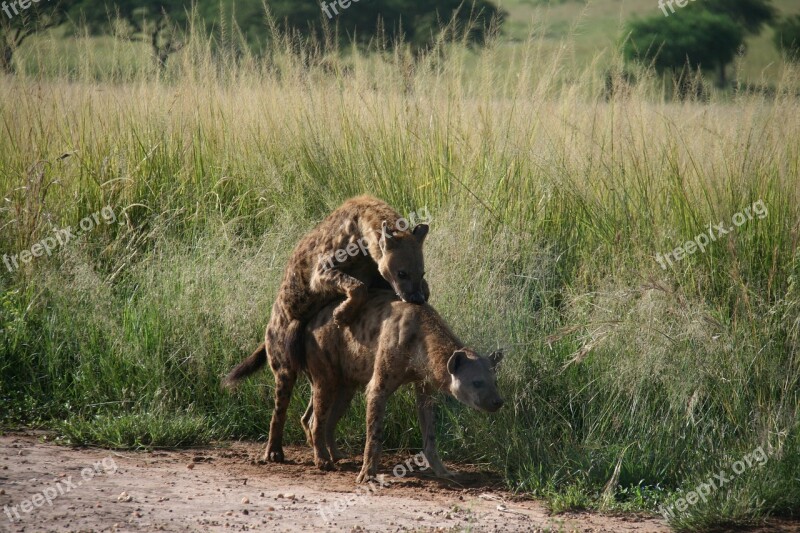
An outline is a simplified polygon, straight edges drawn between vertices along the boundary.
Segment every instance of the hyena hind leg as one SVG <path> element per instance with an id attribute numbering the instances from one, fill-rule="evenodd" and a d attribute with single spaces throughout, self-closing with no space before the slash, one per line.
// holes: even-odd
<path id="1" fill-rule="evenodd" d="M 351 388 L 340 388 L 337 394 L 336 400 L 326 424 L 326 439 L 329 451 L 334 461 L 347 458 L 349 455 L 339 450 L 336 443 L 335 434 L 336 427 L 341 418 L 346 414 L 355 393 L 355 389 Z"/>
<path id="2" fill-rule="evenodd" d="M 321 292 L 334 292 L 346 295 L 346 300 L 337 306 L 333 313 L 334 324 L 341 327 L 351 322 L 367 299 L 368 287 L 360 280 L 335 268 L 329 268 L 326 263 L 320 261 L 312 274 L 311 287 L 315 290 Z"/>

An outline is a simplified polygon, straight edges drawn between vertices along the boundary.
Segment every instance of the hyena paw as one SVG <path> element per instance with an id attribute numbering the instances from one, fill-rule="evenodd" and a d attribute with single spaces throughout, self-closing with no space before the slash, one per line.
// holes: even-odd
<path id="1" fill-rule="evenodd" d="M 437 477 L 448 480 L 454 480 L 456 477 L 456 473 L 445 468 L 444 470 L 435 472 L 434 473 Z"/>
<path id="2" fill-rule="evenodd" d="M 348 454 L 337 449 L 335 449 L 330 452 L 333 459 L 335 461 L 350 458 L 349 454 Z"/>
<path id="3" fill-rule="evenodd" d="M 279 463 L 284 463 L 284 454 L 282 449 L 270 450 L 268 449 L 264 455 L 264 461 Z"/>
<path id="4" fill-rule="evenodd" d="M 362 469 L 358 475 L 356 481 L 357 484 L 369 483 L 370 481 L 374 481 L 377 479 L 375 474 L 370 474 L 366 469 Z"/>
<path id="5" fill-rule="evenodd" d="M 332 460 L 327 459 L 315 458 L 315 463 L 318 468 L 323 471 L 330 471 L 334 470 L 334 464 Z"/>

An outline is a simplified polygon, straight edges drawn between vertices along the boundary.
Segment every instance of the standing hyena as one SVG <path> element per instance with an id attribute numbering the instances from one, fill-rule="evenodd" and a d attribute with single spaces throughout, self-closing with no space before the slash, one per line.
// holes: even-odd
<path id="1" fill-rule="evenodd" d="M 268 359 L 275 378 L 275 402 L 265 460 L 283 462 L 282 440 L 287 408 L 298 372 L 304 367 L 302 344 L 305 324 L 321 308 L 337 297 L 347 297 L 333 312 L 333 319 L 338 327 L 348 324 L 367 298 L 367 287 L 388 284 L 403 301 L 419 304 L 425 303 L 430 295 L 424 278 L 423 243 L 428 232 L 427 224 L 420 224 L 413 228 L 392 208 L 381 200 L 366 195 L 348 200 L 301 239 L 290 257 L 266 330 L 265 341 L 253 354 L 231 371 L 224 381 L 226 386 L 233 386 L 243 377 L 260 368 Z"/>
<path id="2" fill-rule="evenodd" d="M 413 305 L 399 300 L 390 291 L 371 291 L 360 318 L 348 328 L 337 328 L 333 319 L 336 302 L 331 303 L 310 319 L 305 332 L 304 344 L 306 371 L 312 382 L 313 420 L 304 419 L 304 428 L 311 436 L 316 465 L 323 470 L 331 469 L 338 454 L 335 442 L 335 428 L 359 388 L 366 386 L 367 412 L 367 431 L 363 465 L 356 482 L 367 482 L 377 475 L 387 400 L 401 385 L 413 383 L 416 388 L 418 414 L 423 440 L 423 454 L 435 473 L 440 476 L 451 475 L 438 456 L 434 432 L 433 393 L 442 391 L 468 406 L 487 412 L 496 412 L 504 404 L 497 390 L 495 368 L 502 358 L 501 351 L 484 358 L 462 344 L 436 311 L 428 305 Z M 250 368 L 237 379 L 242 379 L 257 369 Z"/>
<path id="3" fill-rule="evenodd" d="M 438 313 L 429 305 L 412 305 L 398 300 L 389 291 L 374 291 L 364 305 L 362 317 L 348 329 L 339 329 L 332 323 L 333 304 L 322 309 L 308 324 L 305 339 L 306 369 L 312 383 L 312 401 L 314 408 L 314 419 L 307 431 L 311 433 L 317 467 L 326 470 L 332 469 L 337 454 L 334 436 L 336 423 L 343 415 L 358 388 L 366 387 L 366 441 L 361 472 L 356 479 L 359 484 L 376 477 L 379 463 L 386 405 L 390 396 L 403 384 L 415 384 L 418 415 L 423 441 L 423 453 L 436 474 L 443 477 L 451 475 L 438 456 L 434 432 L 433 393 L 440 391 L 475 409 L 490 412 L 498 411 L 504 403 L 497 390 L 495 368 L 504 355 L 499 350 L 484 358 L 462 343 Z"/>

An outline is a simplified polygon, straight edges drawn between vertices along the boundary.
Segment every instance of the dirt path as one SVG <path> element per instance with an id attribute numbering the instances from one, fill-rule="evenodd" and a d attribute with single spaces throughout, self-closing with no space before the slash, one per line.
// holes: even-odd
<path id="1" fill-rule="evenodd" d="M 386 454 L 383 464 L 384 486 L 377 485 L 373 494 L 363 495 L 354 482 L 359 465 L 356 460 L 340 462 L 341 471 L 324 473 L 314 468 L 308 447 L 287 448 L 288 464 L 257 464 L 262 444 L 231 443 L 224 446 L 180 451 L 118 452 L 92 448 L 74 449 L 43 443 L 37 436 L 23 435 L 0 436 L 0 531 L 334 531 L 530 531 L 645 532 L 668 531 L 663 521 L 628 519 L 586 514 L 550 516 L 539 503 L 514 498 L 502 489 L 497 479 L 470 467 L 457 467 L 462 473 L 456 483 L 441 482 L 421 472 L 411 456 Z"/>

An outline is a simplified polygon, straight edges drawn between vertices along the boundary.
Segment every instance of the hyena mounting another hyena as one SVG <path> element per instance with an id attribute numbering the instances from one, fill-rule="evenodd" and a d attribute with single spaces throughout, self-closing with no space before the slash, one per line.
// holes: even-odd
<path id="1" fill-rule="evenodd" d="M 305 325 L 319 310 L 334 299 L 345 296 L 345 300 L 335 308 L 332 315 L 337 327 L 347 325 L 367 299 L 367 291 L 370 286 L 388 286 L 404 301 L 422 305 L 429 298 L 429 290 L 424 278 L 424 264 L 422 247 L 429 228 L 425 223 L 411 229 L 401 230 L 403 218 L 385 202 L 370 196 L 361 196 L 347 201 L 302 238 L 291 255 L 266 329 L 265 340 L 248 358 L 231 371 L 224 381 L 225 386 L 233 386 L 245 376 L 259 369 L 268 360 L 275 378 L 275 402 L 265 460 L 280 462 L 284 460 L 282 441 L 287 409 L 298 372 L 304 368 L 302 343 Z M 354 248 L 365 253 L 352 253 Z"/>

